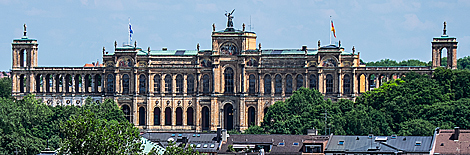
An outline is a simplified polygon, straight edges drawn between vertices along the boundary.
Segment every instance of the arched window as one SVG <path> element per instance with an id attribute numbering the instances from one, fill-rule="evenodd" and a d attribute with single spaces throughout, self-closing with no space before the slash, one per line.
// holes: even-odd
<path id="1" fill-rule="evenodd" d="M 255 93 L 255 86 L 256 80 L 254 75 L 252 73 L 249 77 L 249 93 L 250 95 L 254 95 Z"/>
<path id="2" fill-rule="evenodd" d="M 25 85 L 24 87 L 25 83 L 25 79 L 26 81 L 25 76 L 23 73 L 22 75 L 20 75 L 19 79 L 19 83 L 20 93 L 24 93 L 25 91 Z"/>
<path id="3" fill-rule="evenodd" d="M 154 78 L 154 93 L 160 93 L 161 87 L 160 89 L 161 83 L 161 79 L 160 75 L 155 75 Z"/>
<path id="4" fill-rule="evenodd" d="M 281 94 L 282 92 L 282 79 L 280 75 L 279 74 L 275 76 L 275 94 Z"/>
<path id="5" fill-rule="evenodd" d="M 129 90 L 130 80 L 129 75 L 125 74 L 123 76 L 122 85 L 123 89 L 122 93 L 125 94 L 129 94 Z"/>
<path id="6" fill-rule="evenodd" d="M 99 93 L 97 92 L 101 92 L 103 91 L 102 88 L 103 90 L 102 86 L 103 88 L 102 84 L 101 79 L 102 78 L 100 74 L 96 74 L 94 77 L 94 82 L 93 84 L 94 88 L 94 92 Z"/>
<path id="7" fill-rule="evenodd" d="M 121 109 L 122 109 L 123 112 L 126 119 L 126 121 L 127 119 L 130 123 L 132 119 L 131 118 L 131 110 L 129 106 L 127 105 L 123 105 Z"/>
<path id="8" fill-rule="evenodd" d="M 85 75 L 85 91 L 83 91 L 87 93 L 91 92 L 92 86 L 91 87 L 92 82 L 92 78 L 90 74 L 86 74 L 88 75 Z"/>
<path id="9" fill-rule="evenodd" d="M 225 83 L 225 93 L 234 93 L 234 73 L 232 68 L 229 68 L 225 69 L 224 75 Z"/>
<path id="10" fill-rule="evenodd" d="M 183 123 L 182 108 L 180 107 L 179 106 L 176 110 L 176 124 L 177 126 L 181 126 Z"/>
<path id="11" fill-rule="evenodd" d="M 145 94 L 146 92 L 146 76 L 142 74 L 141 76 L 140 74 L 139 81 L 139 93 L 141 94 Z"/>
<path id="12" fill-rule="evenodd" d="M 154 113 L 154 125 L 160 125 L 160 117 L 161 113 L 160 108 L 156 107 L 155 106 Z"/>
<path id="13" fill-rule="evenodd" d="M 333 91 L 333 76 L 330 74 L 329 73 L 326 77 L 326 93 L 332 93 Z"/>
<path id="14" fill-rule="evenodd" d="M 74 93 L 75 92 L 76 93 L 80 92 L 81 84 L 82 84 L 81 77 L 82 79 L 81 75 L 78 74 L 76 75 L 74 81 L 75 79 L 75 85 L 74 83 L 75 89 Z"/>
<path id="15" fill-rule="evenodd" d="M 146 125 L 146 119 L 145 114 L 146 116 L 146 111 L 144 107 L 140 107 L 139 110 L 139 125 L 142 126 Z"/>
<path id="16" fill-rule="evenodd" d="M 164 81 L 165 79 L 165 93 L 172 93 L 172 79 L 171 75 L 166 75 Z"/>
<path id="17" fill-rule="evenodd" d="M 61 92 L 60 88 L 62 87 L 62 75 L 58 74 L 55 76 L 55 81 L 56 79 L 55 83 L 56 83 L 55 89 L 56 87 L 56 92 Z M 20 84 L 21 87 L 23 84 Z M 63 93 L 63 90 L 62 91 Z"/>
<path id="18" fill-rule="evenodd" d="M 267 108 L 264 108 L 264 115 L 265 117 L 269 109 L 269 107 L 265 107 Z"/>
<path id="19" fill-rule="evenodd" d="M 210 111 L 208 107 L 206 106 L 205 105 L 202 109 L 202 130 L 209 130 L 210 128 Z"/>
<path id="20" fill-rule="evenodd" d="M 296 81 L 296 90 L 299 90 L 302 86 L 303 88 L 303 76 L 299 74 L 298 76 L 297 74 Z"/>
<path id="21" fill-rule="evenodd" d="M 272 87 L 271 82 L 271 77 L 268 73 L 266 76 L 265 74 L 264 81 L 264 94 L 268 95 L 271 94 Z"/>
<path id="22" fill-rule="evenodd" d="M 203 93 L 205 94 L 209 94 L 210 92 L 210 79 L 208 75 L 206 73 L 203 77 Z"/>
<path id="23" fill-rule="evenodd" d="M 343 85 L 343 90 L 344 92 L 342 93 L 349 94 L 350 92 L 351 82 L 350 77 L 347 73 L 345 76 L 344 74 Z"/>
<path id="24" fill-rule="evenodd" d="M 248 124 L 249 128 L 251 126 L 257 125 L 255 124 L 256 116 L 255 109 L 254 107 L 250 107 L 249 109 L 248 107 Z"/>
<path id="25" fill-rule="evenodd" d="M 225 104 L 224 107 L 224 126 L 227 131 L 231 130 L 232 129 L 233 129 L 234 122 L 233 121 L 234 115 L 233 117 L 234 112 L 233 114 L 233 108 L 232 104 Z"/>
<path id="26" fill-rule="evenodd" d="M 65 86 L 65 92 L 67 93 L 71 92 L 72 86 L 72 76 L 69 74 L 67 74 L 65 78 L 65 82 L 64 80 Z M 109 87 L 110 83 L 111 83 L 111 85 L 112 91 L 108 91 L 109 92 L 113 92 L 114 88 L 113 85 L 114 87 L 114 79 L 112 75 L 111 75 L 112 74 L 108 75 L 108 80 L 107 84 L 108 82 L 108 88 L 107 86 L 108 90 L 109 90 L 110 86 Z M 112 80 L 112 82 L 110 82 L 108 81 L 110 80 Z M 109 77 L 111 76 L 111 78 Z"/>
<path id="27" fill-rule="evenodd" d="M 108 77 L 106 79 L 106 90 L 107 88 L 106 92 L 110 93 L 114 93 L 114 76 L 112 74 L 108 74 Z"/>
<path id="28" fill-rule="evenodd" d="M 187 109 L 187 125 L 194 125 L 194 120 L 193 122 L 194 118 L 193 109 L 194 108 L 190 107 Z"/>
<path id="29" fill-rule="evenodd" d="M 42 76 L 40 73 L 39 75 L 37 75 L 35 79 L 36 81 L 36 92 L 41 92 L 41 88 L 43 83 Z"/>
<path id="30" fill-rule="evenodd" d="M 183 94 L 183 76 L 179 74 L 179 75 L 176 76 L 176 92 L 179 94 Z"/>
<path id="31" fill-rule="evenodd" d="M 317 77 L 315 75 L 311 74 L 309 78 L 310 82 L 309 86 L 310 84 L 310 89 L 317 89 Z"/>
<path id="32" fill-rule="evenodd" d="M 46 78 L 45 83 L 46 88 L 45 92 L 51 92 L 52 86 L 52 79 L 53 81 L 52 76 L 51 74 L 47 74 L 45 78 Z"/>
<path id="33" fill-rule="evenodd" d="M 187 93 L 189 94 L 193 94 L 194 92 L 194 76 L 191 74 L 190 73 L 187 77 Z"/>
<path id="34" fill-rule="evenodd" d="M 291 75 L 289 73 L 286 77 L 286 81 L 285 88 L 286 86 L 285 90 L 286 88 L 285 93 L 288 94 L 292 94 L 293 84 L 292 85 L 293 80 Z"/>
<path id="35" fill-rule="evenodd" d="M 169 107 L 168 106 L 165 110 L 165 125 L 171 125 L 172 124 L 171 121 L 171 108 Z"/>

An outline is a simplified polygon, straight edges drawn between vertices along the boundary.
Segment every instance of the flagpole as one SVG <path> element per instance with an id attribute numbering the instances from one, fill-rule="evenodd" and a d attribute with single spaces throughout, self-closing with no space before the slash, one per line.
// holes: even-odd
<path id="1" fill-rule="evenodd" d="M 131 34 L 130 29 L 129 27 L 128 30 L 129 28 L 128 33 L 129 31 L 128 38 L 128 45 L 132 44 L 129 42 L 131 42 L 130 38 L 131 40 L 130 35 L 131 35 L 130 32 Z M 130 24 L 130 17 L 128 19 L 129 21 L 128 28 Z"/>
<path id="2" fill-rule="evenodd" d="M 331 23 L 330 25 L 331 21 L 331 15 L 330 18 L 330 24 L 329 22 L 330 27 L 329 32 L 330 30 L 329 34 L 330 34 L 329 36 L 330 40 L 329 45 L 331 45 L 331 33 L 332 33 L 331 30 Z"/>

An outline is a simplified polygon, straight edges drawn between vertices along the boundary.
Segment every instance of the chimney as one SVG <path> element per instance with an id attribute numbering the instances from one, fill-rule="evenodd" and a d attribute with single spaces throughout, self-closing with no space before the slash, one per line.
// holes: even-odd
<path id="1" fill-rule="evenodd" d="M 167 47 L 162 47 L 162 51 L 167 51 Z"/>
<path id="2" fill-rule="evenodd" d="M 460 131 L 459 127 L 454 127 L 454 140 L 457 141 L 459 140 L 459 136 L 460 132 L 459 129 Z"/>
<path id="3" fill-rule="evenodd" d="M 217 141 L 219 141 L 220 143 L 221 137 L 221 133 L 222 135 L 221 131 L 223 130 L 219 127 L 217 129 L 217 133 L 216 137 Z"/>
<path id="4" fill-rule="evenodd" d="M 221 133 L 222 131 L 222 141 L 224 142 L 228 140 L 226 139 L 230 136 L 227 134 L 227 130 L 226 129 L 222 129 Z M 232 140 L 233 142 L 233 139 Z"/>

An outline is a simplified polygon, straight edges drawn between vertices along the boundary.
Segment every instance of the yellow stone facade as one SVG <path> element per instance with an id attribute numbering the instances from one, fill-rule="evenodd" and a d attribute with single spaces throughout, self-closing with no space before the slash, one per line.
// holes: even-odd
<path id="1" fill-rule="evenodd" d="M 318 42 L 318 47 L 312 48 L 305 46 L 295 49 L 262 49 L 261 44 L 256 43 L 256 33 L 228 28 L 224 30 L 212 32 L 212 49 L 208 50 L 193 50 L 155 50 L 139 48 L 136 44 L 119 47 L 116 44 L 113 52 L 103 50 L 103 67 L 37 67 L 38 41 L 26 37 L 26 32 L 23 38 L 14 40 L 12 44 L 13 60 L 12 70 L 13 88 L 12 94 L 19 99 L 31 92 L 47 104 L 55 106 L 70 105 L 82 105 L 86 97 L 90 97 L 96 102 L 102 102 L 107 98 L 113 99 L 121 107 L 129 121 L 140 128 L 155 131 L 213 131 L 219 128 L 243 130 L 252 125 L 260 125 L 267 109 L 277 101 L 282 101 L 291 96 L 293 91 L 301 87 L 316 89 L 326 97 L 335 101 L 339 99 L 348 99 L 353 100 L 363 92 L 378 87 L 388 80 L 398 78 L 408 72 L 413 71 L 422 74 L 432 74 L 432 67 L 367 67 L 359 62 L 360 53 L 353 48 L 349 53 L 340 44 L 323 46 Z M 438 52 L 443 48 L 451 48 L 451 55 L 456 55 L 456 40 L 443 37 L 449 42 L 438 38 L 433 43 L 440 44 L 433 51 L 433 61 L 438 59 Z"/>

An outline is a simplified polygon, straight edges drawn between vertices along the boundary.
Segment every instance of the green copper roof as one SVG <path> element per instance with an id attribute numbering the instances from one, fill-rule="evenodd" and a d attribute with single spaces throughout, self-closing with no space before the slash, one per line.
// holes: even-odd
<path id="1" fill-rule="evenodd" d="M 198 53 L 198 51 L 196 50 L 152 50 L 151 49 L 150 54 L 148 54 L 148 51 L 140 51 L 136 54 L 138 55 L 154 55 L 169 56 L 173 55 L 176 56 L 181 55 L 179 56 L 187 55 L 185 56 L 192 55 L 197 55 Z"/>
<path id="2" fill-rule="evenodd" d="M 14 41 L 38 41 L 35 39 L 29 38 L 26 36 L 21 37 L 23 38 L 18 39 L 14 39 Z"/>

